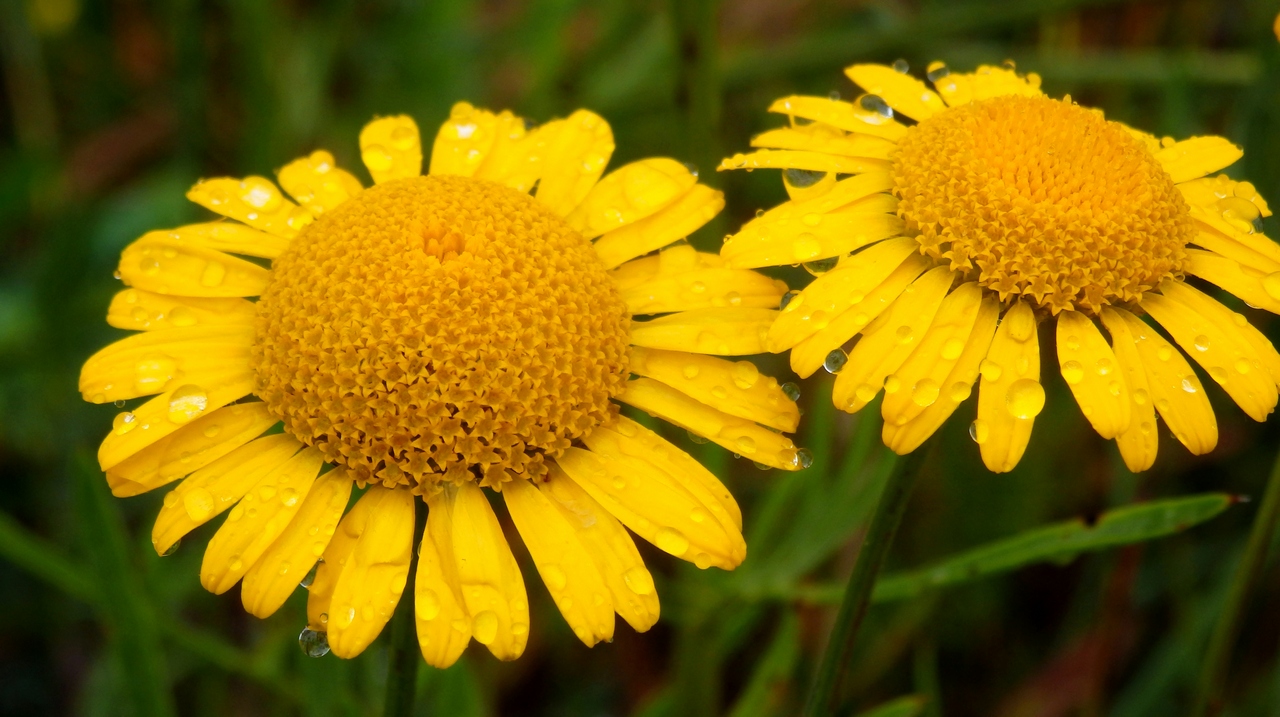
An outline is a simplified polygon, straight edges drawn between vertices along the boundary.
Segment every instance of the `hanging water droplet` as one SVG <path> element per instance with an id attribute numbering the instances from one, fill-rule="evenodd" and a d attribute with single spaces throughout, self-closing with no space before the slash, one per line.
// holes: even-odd
<path id="1" fill-rule="evenodd" d="M 800 389 L 797 384 L 790 382 L 786 382 L 780 387 L 784 394 L 792 401 L 797 401 L 800 399 L 801 393 Z"/>
<path id="2" fill-rule="evenodd" d="M 321 560 L 315 564 L 299 582 L 300 587 L 309 589 L 314 582 Z"/>
<path id="3" fill-rule="evenodd" d="M 807 272 L 814 276 L 820 276 L 827 273 L 836 267 L 841 258 L 837 256 L 809 262 L 805 262 L 803 265 Z"/>
<path id="4" fill-rule="evenodd" d="M 945 63 L 938 61 L 934 61 L 927 66 L 926 76 L 929 81 L 936 84 L 940 80 L 946 77 L 950 74 L 950 70 Z"/>
<path id="5" fill-rule="evenodd" d="M 824 361 L 823 367 L 828 373 L 837 374 L 843 369 L 848 360 L 848 355 L 841 349 L 837 348 L 828 353 Z"/>
<path id="6" fill-rule="evenodd" d="M 859 99 L 858 103 L 861 108 L 867 111 L 875 113 L 886 119 L 891 119 L 894 115 L 892 108 L 878 95 L 870 94 L 866 94 Z"/>
<path id="7" fill-rule="evenodd" d="M 814 186 L 827 176 L 827 172 L 798 169 L 786 169 L 783 173 L 784 182 L 795 188 L 802 189 Z"/>
<path id="8" fill-rule="evenodd" d="M 709 440 L 691 431 L 686 431 L 688 437 L 693 443 L 700 444 L 705 444 L 709 443 Z"/>
<path id="9" fill-rule="evenodd" d="M 813 462 L 813 456 L 811 451 L 806 448 L 799 448 L 796 452 L 796 464 L 802 469 L 809 468 Z"/>
<path id="10" fill-rule="evenodd" d="M 179 548 L 181 544 L 181 539 L 180 539 L 173 542 L 168 548 L 158 554 L 161 557 L 167 557 L 173 555 Z"/>
<path id="11" fill-rule="evenodd" d="M 789 291 L 780 298 L 779 310 L 784 311 L 790 311 L 795 309 L 793 308 L 788 308 L 793 306 L 798 309 L 799 302 L 794 301 L 800 296 L 800 292 L 796 291 Z"/>
<path id="12" fill-rule="evenodd" d="M 972 440 L 979 445 L 983 444 L 988 440 L 990 430 L 988 424 L 981 419 L 976 419 L 969 425 L 969 434 Z"/>
<path id="13" fill-rule="evenodd" d="M 300 634 L 298 640 L 301 649 L 308 657 L 318 658 L 328 654 L 330 650 L 326 632 L 313 630 L 308 627 L 303 630 Z"/>

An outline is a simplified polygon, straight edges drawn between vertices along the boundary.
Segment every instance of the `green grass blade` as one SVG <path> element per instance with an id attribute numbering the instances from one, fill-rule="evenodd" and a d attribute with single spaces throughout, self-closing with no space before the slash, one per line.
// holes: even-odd
<path id="1" fill-rule="evenodd" d="M 95 602 L 98 597 L 97 585 L 85 572 L 56 548 L 27 530 L 9 515 L 0 511 L 0 557 L 38 577 L 71 596 L 86 602 Z"/>
<path id="2" fill-rule="evenodd" d="M 921 713 L 926 703 L 926 698 L 918 695 L 899 698 L 866 711 L 858 713 L 855 717 L 915 717 Z"/>
<path id="3" fill-rule="evenodd" d="M 748 683 L 730 713 L 730 717 L 765 717 L 782 714 L 789 696 L 796 664 L 800 656 L 799 621 L 794 612 L 788 611 L 783 615 L 772 642 L 757 664 Z"/>

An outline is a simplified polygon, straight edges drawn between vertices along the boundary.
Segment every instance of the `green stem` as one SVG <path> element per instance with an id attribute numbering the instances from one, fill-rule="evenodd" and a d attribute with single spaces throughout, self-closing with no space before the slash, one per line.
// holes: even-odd
<path id="1" fill-rule="evenodd" d="M 403 717 L 413 714 L 416 694 L 417 676 L 419 664 L 422 660 L 419 650 L 416 629 L 413 589 L 411 585 L 402 596 L 390 623 L 390 640 L 388 660 L 388 674 L 384 713 L 385 717 Z M 417 547 L 422 537 L 426 519 L 426 506 L 415 499 L 416 517 L 409 575 L 416 576 L 418 554 Z"/>
<path id="2" fill-rule="evenodd" d="M 903 515 L 912 489 L 928 450 L 927 444 L 903 459 L 898 459 L 885 484 L 849 581 L 830 636 L 828 645 L 803 713 L 807 717 L 816 717 L 834 714 L 838 703 L 838 688 L 851 655 L 857 630 L 866 613 L 873 587 Z"/>
<path id="3" fill-rule="evenodd" d="M 1221 609 L 1212 634 L 1199 679 L 1194 714 L 1198 717 L 1219 714 L 1225 706 L 1225 685 L 1232 649 L 1238 637 L 1244 605 L 1257 583 L 1264 567 L 1267 551 L 1273 540 L 1280 515 L 1280 455 L 1278 455 L 1270 473 L 1265 494 L 1225 602 Z"/>

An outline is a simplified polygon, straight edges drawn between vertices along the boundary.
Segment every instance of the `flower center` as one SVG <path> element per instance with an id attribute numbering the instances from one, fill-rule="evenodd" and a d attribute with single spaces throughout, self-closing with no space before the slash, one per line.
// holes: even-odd
<path id="1" fill-rule="evenodd" d="M 432 493 L 440 482 L 478 481 L 485 486 L 546 473 L 545 456 L 554 456 L 607 419 L 626 380 L 629 318 L 624 302 L 586 239 L 530 197 L 490 181 L 431 175 L 371 187 L 305 228 L 273 266 L 271 282 L 259 300 L 253 359 L 259 394 L 292 435 L 321 450 L 328 461 L 349 467 L 357 479 Z"/>
<path id="2" fill-rule="evenodd" d="M 1073 308 L 1095 314 L 1109 304 L 1134 303 L 1164 279 L 1180 275 L 1186 260 L 1184 248 L 1195 234 L 1188 206 L 1166 172 L 1143 144 L 1118 123 L 1106 121 L 1100 112 L 1045 97 L 1006 96 L 975 102 L 946 110 L 912 128 L 901 142 L 891 168 L 899 213 L 925 253 L 998 293 L 1002 301 L 1023 297 L 1055 313 Z"/>

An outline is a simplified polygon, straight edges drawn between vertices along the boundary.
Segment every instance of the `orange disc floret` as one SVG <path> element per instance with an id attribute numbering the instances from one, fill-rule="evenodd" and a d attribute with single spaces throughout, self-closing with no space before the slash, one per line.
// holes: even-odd
<path id="1" fill-rule="evenodd" d="M 290 433 L 321 450 L 328 461 L 349 467 L 359 480 L 433 493 L 441 482 L 475 481 L 495 487 L 508 480 L 544 475 L 546 455 L 555 456 L 617 411 L 610 399 L 622 392 L 626 381 L 629 315 L 621 297 L 587 240 L 530 196 L 489 181 L 453 176 L 427 176 L 386 182 L 361 193 L 306 227 L 274 265 L 271 281 L 259 300 L 253 360 L 260 395 Z"/>
<path id="2" fill-rule="evenodd" d="M 1046 97 L 1002 96 L 948 109 L 912 128 L 900 143 L 892 164 L 893 192 L 899 199 L 898 212 L 925 253 L 998 293 L 1003 301 L 1015 296 L 1031 300 L 1055 314 L 1068 308 L 1096 314 L 1106 305 L 1136 303 L 1165 278 L 1180 277 L 1187 259 L 1184 248 L 1195 234 L 1187 203 L 1151 152 L 1119 123 L 1107 121 L 1100 112 Z"/>

